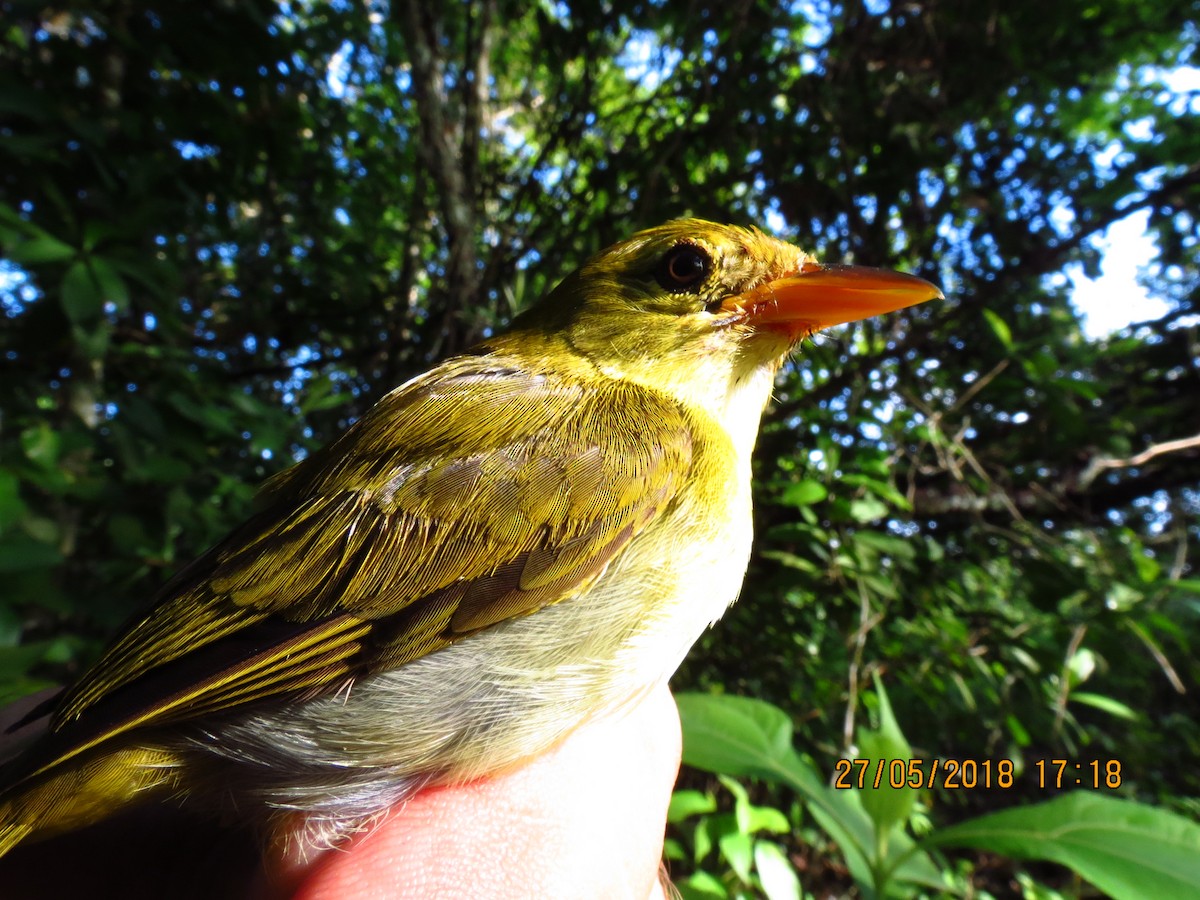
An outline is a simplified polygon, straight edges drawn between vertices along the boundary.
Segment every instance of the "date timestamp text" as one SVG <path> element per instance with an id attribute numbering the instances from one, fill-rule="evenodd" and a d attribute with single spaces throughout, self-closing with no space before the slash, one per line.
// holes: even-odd
<path id="1" fill-rule="evenodd" d="M 1015 787 L 1019 780 L 1032 781 L 1038 789 L 1061 789 L 1071 787 L 1098 789 L 1118 789 L 1123 781 L 1121 761 L 1116 760 L 1094 760 L 1086 762 L 1074 762 L 1064 759 L 1039 759 L 1021 773 L 1012 759 L 891 759 L 843 758 L 836 761 L 833 783 L 834 789 L 868 788 L 961 789 L 1007 789 Z"/>

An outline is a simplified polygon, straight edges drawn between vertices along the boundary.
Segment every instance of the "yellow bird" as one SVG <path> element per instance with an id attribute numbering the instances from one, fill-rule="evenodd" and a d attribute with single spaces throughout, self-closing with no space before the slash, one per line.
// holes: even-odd
<path id="1" fill-rule="evenodd" d="M 18 843 L 91 824 L 146 796 L 177 796 L 281 830 L 303 814 L 307 841 L 324 846 L 423 785 L 476 779 L 547 751 L 587 718 L 613 713 L 671 675 L 697 636 L 737 598 L 750 552 L 750 455 L 776 370 L 799 341 L 816 331 L 942 296 L 936 287 L 912 275 L 829 265 L 757 231 L 684 219 L 645 231 L 600 252 L 498 336 L 394 389 L 332 444 L 265 484 L 257 514 L 175 576 L 78 682 L 55 700 L 39 738 L 0 770 L 0 855 Z"/>

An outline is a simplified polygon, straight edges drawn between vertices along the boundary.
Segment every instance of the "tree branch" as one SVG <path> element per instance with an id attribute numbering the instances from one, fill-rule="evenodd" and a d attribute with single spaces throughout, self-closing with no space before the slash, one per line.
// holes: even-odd
<path id="1" fill-rule="evenodd" d="M 1160 455 L 1180 452 L 1186 450 L 1200 448 L 1200 434 L 1191 437 L 1158 443 L 1129 458 L 1094 457 L 1078 477 L 1078 490 L 1085 491 L 1100 474 L 1108 469 L 1135 467 L 1141 466 Z"/>

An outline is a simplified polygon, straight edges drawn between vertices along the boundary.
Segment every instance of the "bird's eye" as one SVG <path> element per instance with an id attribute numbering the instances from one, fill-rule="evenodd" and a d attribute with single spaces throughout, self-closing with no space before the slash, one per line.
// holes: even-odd
<path id="1" fill-rule="evenodd" d="M 656 273 L 656 279 L 663 288 L 674 292 L 687 291 L 698 287 L 710 270 L 712 262 L 708 254 L 698 247 L 688 244 L 681 244 L 671 249 L 661 260 Z"/>

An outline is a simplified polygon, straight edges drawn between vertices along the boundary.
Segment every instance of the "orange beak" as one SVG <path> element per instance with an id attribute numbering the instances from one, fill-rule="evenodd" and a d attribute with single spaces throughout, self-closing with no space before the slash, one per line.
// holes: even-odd
<path id="1" fill-rule="evenodd" d="M 867 267 L 806 263 L 798 273 L 773 280 L 727 301 L 727 306 L 742 312 L 746 319 L 757 325 L 775 326 L 792 333 L 808 333 L 890 312 L 933 299 L 944 299 L 942 291 L 930 282 L 912 275 Z"/>

